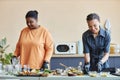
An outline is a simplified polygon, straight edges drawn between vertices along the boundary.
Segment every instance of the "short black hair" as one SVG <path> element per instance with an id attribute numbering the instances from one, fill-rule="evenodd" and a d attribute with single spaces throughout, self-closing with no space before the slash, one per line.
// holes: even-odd
<path id="1" fill-rule="evenodd" d="M 26 18 L 30 17 L 33 18 L 38 19 L 38 12 L 35 10 L 30 10 L 32 11 L 28 11 L 25 17 Z"/>
<path id="2" fill-rule="evenodd" d="M 99 18 L 98 14 L 94 13 L 92 13 L 88 15 L 86 19 L 88 21 L 92 21 L 90 20 L 97 19 L 100 23 L 100 16 Z"/>

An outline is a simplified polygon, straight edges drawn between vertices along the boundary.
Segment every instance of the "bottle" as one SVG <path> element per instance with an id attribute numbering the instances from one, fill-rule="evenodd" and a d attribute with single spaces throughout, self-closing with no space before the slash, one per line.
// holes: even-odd
<path id="1" fill-rule="evenodd" d="M 82 62 L 79 62 L 78 69 L 79 75 L 82 75 L 83 73 L 83 72 L 82 69 L 83 71 L 82 66 Z"/>
<path id="2" fill-rule="evenodd" d="M 81 40 L 79 40 L 78 43 L 78 54 L 82 54 L 83 52 L 83 45 Z"/>

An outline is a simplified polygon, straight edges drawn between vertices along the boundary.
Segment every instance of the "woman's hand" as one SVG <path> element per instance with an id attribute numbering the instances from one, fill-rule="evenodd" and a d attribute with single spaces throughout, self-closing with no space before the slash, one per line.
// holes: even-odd
<path id="1" fill-rule="evenodd" d="M 16 62 L 17 58 L 16 56 L 12 56 L 11 60 L 11 64 L 15 63 L 14 62 L 15 60 Z"/>
<path id="2" fill-rule="evenodd" d="M 85 73 L 89 74 L 87 73 L 89 73 L 90 63 L 85 63 Z"/>
<path id="3" fill-rule="evenodd" d="M 43 66 L 42 64 L 42 69 L 45 70 L 45 69 L 49 69 L 49 62 L 44 61 Z"/>
<path id="4" fill-rule="evenodd" d="M 102 65 L 103 65 L 101 61 L 100 60 L 97 64 L 98 72 L 99 74 L 102 70 Z"/>

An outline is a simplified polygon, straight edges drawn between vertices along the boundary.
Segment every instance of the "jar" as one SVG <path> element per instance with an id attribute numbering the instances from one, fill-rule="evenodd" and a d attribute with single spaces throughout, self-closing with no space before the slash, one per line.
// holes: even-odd
<path id="1" fill-rule="evenodd" d="M 112 54 L 119 53 L 120 51 L 120 45 L 118 44 L 112 44 L 114 43 L 110 44 L 110 53 Z"/>

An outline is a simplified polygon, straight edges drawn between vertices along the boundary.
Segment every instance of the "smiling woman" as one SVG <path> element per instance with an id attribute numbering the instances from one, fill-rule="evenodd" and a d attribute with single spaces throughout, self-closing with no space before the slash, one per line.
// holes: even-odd
<path id="1" fill-rule="evenodd" d="M 39 27 L 41 27 L 37 24 L 38 20 L 38 13 L 35 9 L 35 11 L 30 11 L 27 13 L 25 17 L 26 17 L 26 22 L 29 28 L 31 29 L 35 29 Z"/>
<path id="2" fill-rule="evenodd" d="M 98 15 L 94 13 L 92 14 L 91 14 L 87 16 L 87 21 L 90 32 L 91 30 L 93 34 L 97 36 L 100 28 L 99 29 L 100 23 L 100 19 Z"/>
<path id="3" fill-rule="evenodd" d="M 83 44 L 84 48 L 83 49 L 85 61 L 85 73 L 87 72 L 88 74 L 89 70 L 92 71 L 96 71 L 100 72 L 104 69 L 109 68 L 109 64 L 108 61 L 110 49 L 110 44 L 111 38 L 109 33 L 100 26 L 100 21 L 99 17 L 96 13 L 92 13 L 88 15 L 86 20 L 87 20 L 88 25 L 89 29 L 83 33 L 82 40 L 83 38 Z"/>
<path id="4" fill-rule="evenodd" d="M 14 53 L 14 56 L 19 57 L 20 55 L 20 62 L 22 66 L 27 65 L 32 69 L 47 69 L 50 67 L 48 66 L 53 52 L 53 42 L 52 37 L 48 30 L 44 27 L 40 25 L 38 25 L 38 12 L 36 11 L 28 11 L 28 12 L 25 17 L 26 19 L 27 27 L 22 30 L 21 33 L 20 37 L 17 44 L 16 49 Z"/>

